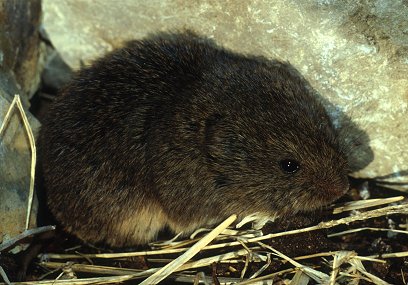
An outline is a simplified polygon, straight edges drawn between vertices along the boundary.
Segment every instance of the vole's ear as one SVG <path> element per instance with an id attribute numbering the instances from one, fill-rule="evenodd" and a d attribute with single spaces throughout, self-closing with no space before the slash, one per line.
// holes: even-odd
<path id="1" fill-rule="evenodd" d="M 204 150 L 208 161 L 216 165 L 222 162 L 225 164 L 238 166 L 240 164 L 245 164 L 249 156 L 248 146 L 249 143 L 245 135 L 244 136 L 239 128 L 239 124 L 233 121 L 227 114 L 219 113 L 214 113 L 206 118 L 204 125 Z"/>

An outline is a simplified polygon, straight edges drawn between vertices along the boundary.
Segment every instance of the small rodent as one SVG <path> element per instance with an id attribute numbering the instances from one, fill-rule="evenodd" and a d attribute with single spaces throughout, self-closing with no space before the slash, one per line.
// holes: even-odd
<path id="1" fill-rule="evenodd" d="M 176 33 L 165 33 L 130 42 L 96 61 L 89 67 L 82 69 L 64 89 L 44 118 L 39 140 L 39 145 L 48 203 L 51 210 L 67 231 L 88 242 L 108 244 L 113 247 L 132 246 L 152 241 L 162 229 L 168 227 L 171 231 L 188 233 L 199 227 L 217 223 L 234 213 L 242 217 L 256 212 L 265 216 L 285 215 L 316 209 L 332 202 L 348 190 L 346 150 L 341 146 L 334 128 L 322 104 L 316 99 L 305 80 L 298 75 L 290 64 L 265 58 L 238 54 L 218 46 L 211 40 L 188 31 Z"/>

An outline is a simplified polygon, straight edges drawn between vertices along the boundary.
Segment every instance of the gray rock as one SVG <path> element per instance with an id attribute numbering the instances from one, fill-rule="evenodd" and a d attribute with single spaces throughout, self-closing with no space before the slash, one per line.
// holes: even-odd
<path id="1" fill-rule="evenodd" d="M 10 1 L 1 1 L 0 8 L 0 127 L 15 93 L 20 94 L 24 106 L 28 110 L 29 104 L 28 99 L 38 88 L 42 68 L 43 50 L 38 31 L 41 17 L 41 0 L 25 1 Z M 0 243 L 4 240 L 13 237 L 22 232 L 25 228 L 28 195 L 30 176 L 31 152 L 28 139 L 20 116 L 17 109 L 13 114 L 4 134 L 0 139 Z M 38 132 L 40 123 L 26 110 L 27 116 L 34 133 Z M 36 199 L 31 213 L 31 227 L 35 227 L 38 208 Z"/>
<path id="2" fill-rule="evenodd" d="M 257 54 L 289 61 L 308 79 L 319 94 L 323 95 L 333 118 L 341 128 L 345 140 L 358 140 L 351 158 L 356 177 L 378 177 L 394 173 L 394 179 L 407 182 L 408 154 L 406 147 L 408 143 L 408 124 L 407 119 L 408 97 L 408 3 L 403 0 L 332 0 L 284 1 L 271 0 L 261 1 L 186 1 L 172 0 L 158 1 L 122 0 L 118 5 L 109 0 L 94 2 L 67 0 L 44 0 L 44 23 L 53 43 L 64 59 L 72 68 L 77 69 L 82 61 L 86 63 L 106 52 L 121 45 L 125 40 L 140 38 L 151 32 L 188 28 L 214 38 L 228 48 L 241 52 Z"/>

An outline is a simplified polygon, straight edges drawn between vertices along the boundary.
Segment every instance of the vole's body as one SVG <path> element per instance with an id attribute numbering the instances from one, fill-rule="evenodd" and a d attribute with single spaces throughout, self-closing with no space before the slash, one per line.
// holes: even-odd
<path id="1" fill-rule="evenodd" d="M 337 140 L 335 132 L 323 107 L 311 94 L 304 81 L 296 75 L 288 64 L 235 54 L 190 33 L 151 37 L 147 40 L 130 42 L 122 49 L 112 52 L 80 72 L 64 90 L 45 118 L 40 137 L 40 144 L 45 182 L 50 209 L 66 229 L 88 242 L 104 242 L 112 246 L 129 246 L 150 241 L 166 226 L 175 232 L 188 232 L 197 227 L 217 223 L 233 213 L 242 216 L 256 212 L 266 216 L 315 209 L 331 202 L 347 190 L 346 160 Z M 299 163 L 299 170 L 291 174 L 281 167 L 282 161 L 289 160 Z"/>

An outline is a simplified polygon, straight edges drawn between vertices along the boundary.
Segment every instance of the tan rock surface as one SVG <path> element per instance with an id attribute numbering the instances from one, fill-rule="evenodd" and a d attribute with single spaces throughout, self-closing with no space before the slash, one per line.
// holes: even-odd
<path id="1" fill-rule="evenodd" d="M 96 2 L 72 0 L 44 0 L 44 23 L 53 43 L 70 66 L 75 68 L 120 45 L 125 40 L 142 37 L 151 32 L 188 28 L 209 36 L 231 49 L 242 52 L 258 54 L 290 61 L 311 83 L 314 88 L 328 101 L 331 114 L 342 126 L 345 122 L 343 112 L 360 128 L 367 132 L 370 139 L 370 146 L 375 155 L 374 161 L 354 175 L 369 177 L 381 176 L 393 173 L 405 174 L 404 181 L 408 181 L 406 170 L 408 169 L 408 119 L 408 3 L 403 0 L 352 1 L 328 0 L 288 1 L 267 0 L 217 1 L 210 0 L 196 1 L 167 0 L 163 1 L 124 0 L 114 3 L 109 0 L 101 0 Z M 370 161 L 370 153 L 357 148 L 353 160 Z M 343 132 L 357 136 L 361 134 L 354 128 Z"/>

